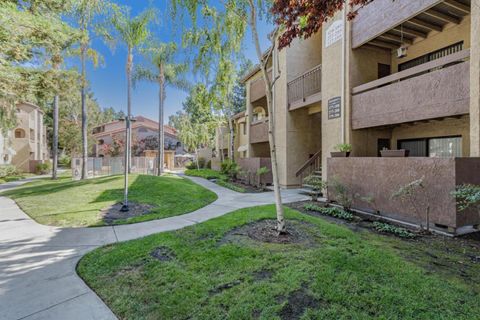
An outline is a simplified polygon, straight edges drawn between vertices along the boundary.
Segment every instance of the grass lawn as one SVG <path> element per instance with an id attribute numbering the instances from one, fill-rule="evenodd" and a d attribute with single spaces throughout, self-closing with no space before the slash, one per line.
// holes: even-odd
<path id="1" fill-rule="evenodd" d="M 366 231 L 353 231 L 346 227 L 316 217 L 305 215 L 291 209 L 286 209 L 289 226 L 301 231 L 301 241 L 290 244 L 266 243 L 253 239 L 241 230 L 253 222 L 274 217 L 274 205 L 240 210 L 202 224 L 171 232 L 154 235 L 138 240 L 103 247 L 88 254 L 80 261 L 77 270 L 82 277 L 121 319 L 373 319 L 474 319 L 480 314 L 480 265 L 467 261 L 461 252 L 451 252 L 443 258 L 435 246 L 425 246 L 421 240 L 403 240 Z M 433 256 L 438 256 L 440 264 L 433 269 L 427 262 Z M 459 265 L 453 268 L 442 268 L 446 260 Z M 467 276 L 459 274 L 460 268 Z"/>
<path id="2" fill-rule="evenodd" d="M 20 207 L 30 216 L 38 222 L 42 224 L 67 227 L 90 226 L 98 226 L 106 224 L 99 211 L 123 200 L 123 176 L 112 176 L 82 181 L 73 181 L 67 177 L 62 177 L 56 181 L 45 179 L 29 183 L 20 188 L 5 192 L 1 195 L 7 196 L 15 200 Z M 133 223 L 183 214 L 196 210 L 216 200 L 217 196 L 212 192 L 188 180 L 174 176 L 166 176 L 162 177 L 139 175 L 130 175 L 129 200 L 134 203 L 151 205 L 152 209 L 146 214 L 114 221 L 114 224 Z"/>

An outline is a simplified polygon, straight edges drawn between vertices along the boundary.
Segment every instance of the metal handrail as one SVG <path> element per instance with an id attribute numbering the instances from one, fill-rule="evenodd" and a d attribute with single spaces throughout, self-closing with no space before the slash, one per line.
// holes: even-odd
<path id="1" fill-rule="evenodd" d="M 319 65 L 307 71 L 298 77 L 289 82 L 287 86 L 288 88 L 288 100 L 289 104 L 295 101 L 301 100 L 305 101 L 307 97 L 316 93 L 321 92 L 321 75 L 322 65 Z"/>

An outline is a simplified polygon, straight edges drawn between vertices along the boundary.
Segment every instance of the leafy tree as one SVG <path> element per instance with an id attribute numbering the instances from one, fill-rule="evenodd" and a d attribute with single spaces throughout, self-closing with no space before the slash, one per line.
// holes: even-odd
<path id="1" fill-rule="evenodd" d="M 115 12 L 111 20 L 111 23 L 113 27 L 114 34 L 109 35 L 109 38 L 113 40 L 119 41 L 127 47 L 126 71 L 127 81 L 127 106 L 126 129 L 127 140 L 126 145 L 126 160 L 129 173 L 131 170 L 131 161 L 129 153 L 131 146 L 131 116 L 132 118 L 131 105 L 132 77 L 134 53 L 139 47 L 145 44 L 150 35 L 149 24 L 153 21 L 155 13 L 153 10 L 149 9 L 135 17 L 131 17 L 129 9 L 123 10 L 119 8 L 115 8 Z"/>
<path id="2" fill-rule="evenodd" d="M 162 43 L 158 45 L 152 45 L 142 50 L 142 52 L 148 59 L 150 63 L 154 67 L 154 71 L 148 68 L 142 67 L 137 67 L 135 71 L 134 80 L 144 80 L 158 83 L 159 87 L 159 119 L 158 154 L 157 160 L 158 162 L 158 176 L 163 175 L 164 151 L 164 102 L 166 95 L 166 87 L 168 86 L 182 89 L 186 89 L 190 86 L 184 77 L 189 65 L 175 62 L 175 54 L 177 51 L 177 47 L 175 43 Z"/>
<path id="3" fill-rule="evenodd" d="M 286 232 L 286 228 L 279 182 L 275 138 L 274 134 L 275 126 L 273 119 L 273 90 L 275 83 L 278 78 L 278 74 L 274 74 L 273 79 L 269 76 L 268 69 L 274 50 L 278 48 L 277 37 L 277 33 L 272 33 L 271 38 L 272 44 L 266 52 L 262 51 L 257 25 L 259 18 L 270 9 L 271 1 L 253 0 L 224 0 L 220 6 L 217 4 L 211 6 L 209 1 L 191 0 L 176 0 L 171 2 L 174 12 L 178 11 L 180 7 L 184 8 L 194 22 L 198 21 L 197 17 L 199 13 L 202 15 L 201 23 L 205 25 L 205 20 L 213 19 L 213 25 L 210 29 L 220 31 L 212 35 L 228 42 L 216 41 L 200 48 L 220 47 L 225 53 L 220 55 L 223 59 L 219 62 L 226 62 L 227 52 L 235 51 L 235 46 L 240 44 L 246 33 L 247 26 L 250 28 L 255 49 L 261 72 L 265 85 L 269 122 L 268 131 L 272 168 L 273 183 L 276 207 L 277 219 L 277 230 L 280 235 Z M 230 92 L 228 85 L 224 85 L 220 92 L 223 94 Z M 219 73 L 221 79 L 225 79 L 226 73 Z M 226 49 L 221 47 L 226 45 Z"/>
<path id="4" fill-rule="evenodd" d="M 308 38 L 320 30 L 324 22 L 332 17 L 345 6 L 346 0 L 315 0 L 301 1 L 279 0 L 274 0 L 271 10 L 275 18 L 276 24 L 284 29 L 279 38 L 279 47 L 280 49 L 290 45 L 295 38 Z M 373 1 L 374 0 L 350 0 L 350 11 L 348 15 L 349 19 L 353 19 L 357 13 L 358 9 Z"/>
<path id="5" fill-rule="evenodd" d="M 197 122 L 192 119 L 190 115 L 185 114 L 180 117 L 178 122 L 179 128 L 178 137 L 183 143 L 186 148 L 190 151 L 194 151 L 196 156 L 196 160 L 197 168 L 199 168 L 199 160 L 198 151 L 200 147 L 204 147 L 211 144 L 211 139 L 209 133 L 209 123 L 203 123 Z"/>

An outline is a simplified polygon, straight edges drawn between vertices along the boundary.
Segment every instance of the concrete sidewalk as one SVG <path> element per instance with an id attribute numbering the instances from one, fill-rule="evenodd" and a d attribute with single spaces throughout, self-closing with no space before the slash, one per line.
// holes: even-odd
<path id="1" fill-rule="evenodd" d="M 116 319 L 116 317 L 102 301 L 76 274 L 75 267 L 82 256 L 95 248 L 112 243 L 140 238 L 156 233 L 175 230 L 221 216 L 236 209 L 274 203 L 273 192 L 254 194 L 240 194 L 200 178 L 189 178 L 218 194 L 218 200 L 211 204 L 194 212 L 179 216 L 135 224 L 96 228 L 60 228 L 41 225 L 31 219 L 10 198 L 0 197 L 0 319 L 83 319 Z M 299 194 L 297 190 L 283 190 L 282 195 L 285 203 L 306 200 L 305 196 Z M 1 191 L 29 182 L 25 180 L 2 185 Z"/>

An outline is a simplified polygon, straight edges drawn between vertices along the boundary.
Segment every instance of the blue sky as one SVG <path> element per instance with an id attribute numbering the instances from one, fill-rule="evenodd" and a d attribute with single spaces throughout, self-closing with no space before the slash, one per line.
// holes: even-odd
<path id="1" fill-rule="evenodd" d="M 88 76 L 94 95 L 102 108 L 112 107 L 117 110 L 126 111 L 126 78 L 125 71 L 126 49 L 120 44 L 114 51 L 98 39 L 93 41 L 93 47 L 102 54 L 105 60 L 105 65 L 95 69 L 90 63 L 88 67 Z M 174 41 L 181 44 L 181 26 L 173 26 L 170 16 L 167 12 L 168 0 L 118 0 L 117 3 L 131 7 L 133 17 L 147 8 L 153 6 L 157 8 L 159 13 L 159 23 L 152 28 L 154 36 L 164 42 Z M 158 85 L 143 82 L 138 84 L 133 93 L 132 106 L 132 114 L 141 115 L 154 119 L 158 119 Z M 171 88 L 167 88 L 167 96 L 165 106 L 165 119 L 182 108 L 182 101 L 186 98 L 187 93 Z M 250 32 L 244 40 L 244 55 L 256 64 L 257 60 Z M 259 29 L 264 45 L 264 50 L 268 44 L 266 36 L 272 28 L 267 22 L 259 22 Z M 134 64 L 142 64 L 143 58 L 137 53 L 134 58 Z M 193 74 L 189 74 L 190 79 L 194 82 L 195 78 Z M 179 60 L 183 60 L 185 56 L 179 56 Z"/>

